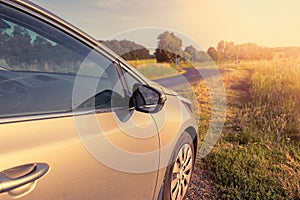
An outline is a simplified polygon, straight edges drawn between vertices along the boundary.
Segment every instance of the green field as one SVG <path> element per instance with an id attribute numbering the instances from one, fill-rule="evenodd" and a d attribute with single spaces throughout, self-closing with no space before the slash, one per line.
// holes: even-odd
<path id="1" fill-rule="evenodd" d="M 184 73 L 183 67 L 184 68 L 191 65 L 189 64 L 182 63 L 181 65 L 177 66 L 175 64 L 163 63 L 158 63 L 157 64 L 156 59 L 151 59 L 147 60 L 135 60 L 127 61 L 133 66 L 140 72 L 148 78 L 152 80 L 180 74 L 180 73 Z"/>
<path id="2" fill-rule="evenodd" d="M 227 115 L 224 129 L 220 140 L 212 152 L 200 162 L 209 168 L 210 172 L 210 178 L 213 182 L 214 194 L 211 195 L 217 199 L 300 199 L 300 78 L 300 59 L 275 59 L 271 61 L 242 61 L 240 66 L 230 62 L 219 67 L 227 72 L 223 76 L 227 99 Z M 210 97 L 209 92 L 204 82 L 200 82 L 194 89 L 197 93 L 200 104 L 200 114 L 202 117 L 200 123 L 200 139 L 204 137 L 209 123 L 210 113 Z"/>

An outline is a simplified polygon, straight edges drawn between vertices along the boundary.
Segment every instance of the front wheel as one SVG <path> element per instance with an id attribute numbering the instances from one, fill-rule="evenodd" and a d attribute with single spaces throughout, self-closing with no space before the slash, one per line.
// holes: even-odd
<path id="1" fill-rule="evenodd" d="M 193 141 L 191 137 L 188 133 L 184 132 L 178 141 L 172 157 L 172 161 L 167 169 L 164 182 L 162 186 L 161 191 L 160 199 L 167 200 L 182 200 L 186 194 L 190 183 L 195 159 L 195 155 L 194 150 L 195 152 Z"/>

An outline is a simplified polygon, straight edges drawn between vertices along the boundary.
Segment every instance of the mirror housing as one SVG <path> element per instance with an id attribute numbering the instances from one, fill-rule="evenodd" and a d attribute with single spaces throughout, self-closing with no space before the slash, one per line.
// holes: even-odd
<path id="1" fill-rule="evenodd" d="M 167 99 L 165 94 L 158 90 L 148 85 L 145 85 L 135 84 L 133 89 L 133 93 L 131 99 L 130 98 L 131 104 L 137 112 L 138 111 L 146 113 L 155 113 L 159 112 L 162 108 L 166 100 Z"/>

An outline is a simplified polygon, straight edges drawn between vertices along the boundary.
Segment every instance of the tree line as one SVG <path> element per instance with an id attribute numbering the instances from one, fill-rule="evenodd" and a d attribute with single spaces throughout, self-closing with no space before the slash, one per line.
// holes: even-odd
<path id="1" fill-rule="evenodd" d="M 149 50 L 145 47 L 132 41 L 126 40 L 112 40 L 102 41 L 102 43 L 127 60 L 146 59 L 155 57 L 158 62 L 165 62 L 174 63 L 179 59 L 185 62 L 204 62 L 211 61 L 246 60 L 268 59 L 272 59 L 275 53 L 279 51 L 278 49 L 262 47 L 253 43 L 237 44 L 233 42 L 220 41 L 216 47 L 209 47 L 207 51 L 197 50 L 194 46 L 190 45 L 184 48 L 182 40 L 172 32 L 166 31 L 157 36 L 157 46 L 154 55 L 150 55 Z M 2 31 L 0 35 L 0 59 L 4 59 L 11 66 L 17 65 L 21 68 L 27 66 L 34 66 L 37 62 L 40 66 L 58 68 L 62 66 L 71 66 L 82 59 L 71 50 L 68 49 L 61 45 L 59 45 L 40 36 L 33 37 L 27 30 L 17 26 L 11 27 L 11 31 L 9 32 Z M 289 49 L 283 49 L 293 55 L 299 53 L 299 49 Z M 48 69 L 52 71 L 57 69 Z"/>
<path id="2" fill-rule="evenodd" d="M 209 47 L 207 51 L 202 51 L 197 50 L 194 46 L 190 45 L 183 49 L 183 45 L 182 40 L 173 33 L 174 32 L 165 31 L 158 36 L 158 44 L 155 50 L 154 56 L 157 60 L 157 62 L 164 62 L 175 63 L 176 59 L 180 58 L 181 61 L 196 62 L 218 61 L 239 60 L 247 60 L 268 59 L 272 59 L 274 56 L 274 49 L 260 46 L 254 43 L 236 44 L 233 42 L 220 41 L 216 47 Z M 103 43 L 110 48 L 116 52 L 124 58 L 128 60 L 137 59 L 145 59 L 151 57 L 148 50 L 143 46 L 130 41 L 124 40 L 119 41 L 115 40 L 105 41 Z"/>
<path id="3" fill-rule="evenodd" d="M 274 56 L 274 52 L 272 48 L 268 48 L 259 46 L 254 43 L 248 43 L 235 45 L 235 43 L 233 42 L 226 42 L 222 40 L 218 44 L 216 48 L 214 47 L 209 47 L 207 51 L 208 55 L 214 60 L 217 61 L 238 60 L 236 59 L 243 60 L 248 60 L 267 59 L 272 59 Z"/>
<path id="4" fill-rule="evenodd" d="M 115 52 L 119 55 L 126 60 L 145 59 L 149 59 L 151 56 L 148 49 L 141 45 L 135 43 L 135 42 L 127 40 L 120 40 L 122 41 L 116 40 L 115 39 L 113 40 L 99 41 L 101 42 L 109 48 Z"/>

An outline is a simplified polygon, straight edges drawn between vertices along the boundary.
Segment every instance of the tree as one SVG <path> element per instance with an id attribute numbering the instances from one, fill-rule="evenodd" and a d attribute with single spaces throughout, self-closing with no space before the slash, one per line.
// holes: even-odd
<path id="1" fill-rule="evenodd" d="M 193 62 L 203 62 L 211 60 L 208 54 L 204 51 L 197 51 L 196 48 L 191 45 L 185 48 L 184 52 L 188 53 L 190 56 L 190 61 Z"/>
<path id="2" fill-rule="evenodd" d="M 8 64 L 14 66 L 12 65 L 17 65 L 23 68 L 28 64 L 32 63 L 32 58 L 30 54 L 31 52 L 32 47 L 31 42 L 31 38 L 27 30 L 18 26 L 14 26 L 16 27 L 13 27 L 13 31 L 10 35 L 10 36 L 7 42 L 7 46 L 10 48 L 7 51 L 6 57 L 5 59 L 7 63 Z"/>
<path id="3" fill-rule="evenodd" d="M 53 49 L 51 43 L 47 40 L 46 39 L 39 36 L 37 36 L 33 42 L 32 45 L 32 52 L 33 56 L 37 62 L 43 65 L 51 60 L 53 60 L 53 55 L 52 57 L 53 51 Z"/>
<path id="4" fill-rule="evenodd" d="M 197 54 L 197 61 L 200 62 L 210 61 L 211 59 L 207 52 L 203 51 L 198 51 Z"/>
<path id="5" fill-rule="evenodd" d="M 217 61 L 219 56 L 218 53 L 218 51 L 213 47 L 209 47 L 207 51 L 207 53 L 211 58 L 212 60 Z"/>
<path id="6" fill-rule="evenodd" d="M 234 42 L 230 42 L 220 41 L 217 46 L 218 58 L 218 60 L 222 62 L 222 61 L 240 59 L 254 60 L 257 59 L 272 59 L 274 54 L 273 50 L 269 48 L 258 46 L 257 44 L 253 43 L 248 43 L 236 45 L 235 46 Z"/>
<path id="7" fill-rule="evenodd" d="M 196 49 L 191 45 L 189 46 L 187 46 L 184 51 L 184 52 L 188 53 L 191 57 L 190 58 L 191 61 L 197 61 L 197 53 L 198 53 Z"/>
<path id="8" fill-rule="evenodd" d="M 124 40 L 119 41 L 117 40 L 109 40 L 101 42 L 109 48 L 111 49 L 123 58 L 127 60 L 143 59 L 147 59 L 150 58 L 149 50 L 147 49 L 143 46 L 132 41 Z"/>
<path id="9" fill-rule="evenodd" d="M 4 32 L 3 31 L 0 35 L 0 57 L 1 59 L 5 59 L 7 57 L 8 53 L 8 42 L 10 38 L 8 34 Z"/>
<path id="10" fill-rule="evenodd" d="M 218 59 L 219 61 L 223 61 L 225 56 L 225 44 L 224 40 L 223 40 L 219 42 L 217 46 L 218 55 Z"/>
<path id="11" fill-rule="evenodd" d="M 165 32 L 159 35 L 158 38 L 158 46 L 156 50 L 155 51 L 155 55 L 158 63 L 159 62 L 169 62 L 174 63 L 176 59 L 177 56 L 184 57 L 184 53 L 182 49 L 181 50 L 182 44 L 182 40 L 176 36 L 174 34 L 167 31 L 165 31 Z"/>
<path id="12" fill-rule="evenodd" d="M 227 60 L 232 60 L 237 59 L 236 53 L 235 50 L 235 46 L 234 42 L 226 42 L 225 45 L 224 59 Z"/>

